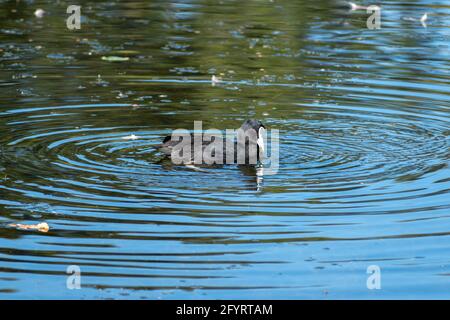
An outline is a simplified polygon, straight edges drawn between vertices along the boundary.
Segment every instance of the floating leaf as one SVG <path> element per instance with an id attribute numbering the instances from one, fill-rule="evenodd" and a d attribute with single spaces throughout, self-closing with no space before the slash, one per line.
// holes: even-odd
<path id="1" fill-rule="evenodd" d="M 102 56 L 102 60 L 110 62 L 119 62 L 128 61 L 129 59 L 129 57 L 112 56 Z"/>
<path id="2" fill-rule="evenodd" d="M 36 230 L 42 232 L 48 232 L 49 230 L 49 226 L 47 223 L 43 222 L 44 223 L 34 224 L 36 225 L 18 224 L 9 224 L 10 227 L 14 227 L 20 230 Z"/>
<path id="3" fill-rule="evenodd" d="M 131 55 L 140 53 L 138 52 L 140 51 L 133 50 L 118 50 L 110 53 L 118 54 Z"/>

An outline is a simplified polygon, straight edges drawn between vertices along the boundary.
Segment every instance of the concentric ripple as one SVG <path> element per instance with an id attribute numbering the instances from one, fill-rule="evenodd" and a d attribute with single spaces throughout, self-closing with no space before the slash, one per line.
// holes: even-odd
<path id="1" fill-rule="evenodd" d="M 10 214 L 5 222 L 19 220 L 44 220 L 49 222 L 57 239 L 39 241 L 39 250 L 23 248 L 21 254 L 30 258 L 11 259 L 3 247 L 4 273 L 62 275 L 60 268 L 50 267 L 78 263 L 89 270 L 85 275 L 94 278 L 85 286 L 92 289 L 153 291 L 158 292 L 184 287 L 192 290 L 206 288 L 220 290 L 315 290 L 321 287 L 320 282 L 292 285 L 238 285 L 234 280 L 237 270 L 246 270 L 245 266 L 268 265 L 270 270 L 291 260 L 278 257 L 261 258 L 258 247 L 283 243 L 336 243 L 347 240 L 358 242 L 365 240 L 414 238 L 418 236 L 447 236 L 449 229 L 440 227 L 439 221 L 448 218 L 448 181 L 449 140 L 447 119 L 426 118 L 420 115 L 408 115 L 385 108 L 363 109 L 321 104 L 301 105 L 302 112 L 299 117 L 283 120 L 265 119 L 267 127 L 280 129 L 280 157 L 278 174 L 264 177 L 261 184 L 254 170 L 228 166 L 200 172 L 172 164 L 154 147 L 168 131 L 164 126 L 152 127 L 143 125 L 123 126 L 113 121 L 110 126 L 70 125 L 60 120 L 69 115 L 85 116 L 93 113 L 125 113 L 130 105 L 103 105 L 5 110 L 0 116 L 6 127 L 11 128 L 12 136 L 4 137 L 1 162 L 8 174 L 0 187 L 5 195 L 0 201 Z M 155 252 L 131 252 L 127 249 L 148 242 L 151 249 L 157 242 L 164 247 Z M 43 258 L 40 250 L 52 253 L 46 269 L 32 266 Z M 184 253 L 176 250 L 183 243 L 194 251 Z M 386 231 L 382 233 L 370 226 L 381 222 Z M 417 221 L 428 221 L 422 232 L 417 231 Z M 180 243 L 170 250 L 164 243 Z M 128 279 L 126 285 L 111 279 Z M 232 250 L 217 251 L 223 244 Z M 318 262 L 317 271 L 321 264 L 340 265 L 335 263 Z M 394 220 L 403 221 L 399 230 Z M 134 118 L 145 110 L 136 109 Z M 146 286 L 141 284 L 144 279 L 151 279 Z M 216 282 L 229 284 L 216 287 Z M 305 261 L 316 262 L 312 257 Z"/>
<path id="2" fill-rule="evenodd" d="M 27 130 L 30 122 L 36 127 L 35 113 L 48 112 L 48 108 L 29 110 L 14 110 L 14 122 L 9 121 L 10 112 L 2 113 L 7 125 L 14 125 L 15 137 L 6 143 L 3 153 L 4 162 L 15 163 L 13 172 L 9 171 L 10 175 L 33 175 L 42 179 L 40 183 L 25 181 L 18 185 L 11 182 L 2 187 L 7 190 L 27 194 L 33 190 L 33 198 L 49 199 L 47 191 L 51 191 L 51 200 L 88 206 L 95 204 L 119 208 L 173 208 L 175 203 L 178 210 L 206 210 L 208 214 L 226 212 L 240 215 L 242 210 L 262 212 L 275 211 L 279 214 L 298 212 L 298 204 L 306 207 L 309 214 L 325 213 L 338 214 L 329 210 L 345 208 L 346 212 L 365 214 L 368 207 L 372 214 L 379 212 L 376 207 L 378 201 L 381 212 L 397 212 L 411 207 L 410 199 L 417 200 L 446 192 L 446 185 L 437 183 L 446 177 L 441 174 L 447 172 L 449 152 L 448 122 L 444 119 L 424 121 L 420 116 L 402 117 L 402 114 L 383 109 L 361 111 L 324 105 L 301 106 L 306 110 L 302 118 L 279 121 L 267 119 L 267 126 L 281 130 L 279 174 L 265 177 L 258 202 L 254 204 L 253 193 L 240 197 L 225 191 L 255 191 L 256 174 L 252 169 L 227 166 L 199 172 L 185 167 L 172 165 L 155 147 L 168 130 L 152 130 L 144 126 L 93 127 L 89 126 L 71 127 L 60 123 L 60 118 L 76 109 L 89 113 L 93 109 L 103 108 L 109 112 L 130 107 L 126 105 L 96 105 L 90 106 L 56 107 L 58 118 L 52 110 L 47 119 L 41 114 L 38 119 L 45 120 L 45 131 L 36 128 L 31 135 Z M 277 202 L 273 201 L 270 194 L 272 189 L 285 191 L 276 194 Z M 406 182 L 426 181 L 426 187 L 417 188 L 417 183 Z M 18 114 L 32 120 L 17 122 Z"/>

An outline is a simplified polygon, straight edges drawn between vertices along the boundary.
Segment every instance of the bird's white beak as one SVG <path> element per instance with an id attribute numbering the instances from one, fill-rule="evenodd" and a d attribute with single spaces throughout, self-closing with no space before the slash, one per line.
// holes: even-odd
<path id="1" fill-rule="evenodd" d="M 259 147 L 262 153 L 264 153 L 265 148 L 264 147 L 264 138 L 263 140 L 264 130 L 265 132 L 264 128 L 261 127 L 259 130 L 258 135 L 257 144 Z"/>

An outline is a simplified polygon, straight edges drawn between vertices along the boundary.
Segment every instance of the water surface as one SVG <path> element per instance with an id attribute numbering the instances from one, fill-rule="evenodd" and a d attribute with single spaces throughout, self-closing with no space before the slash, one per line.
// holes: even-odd
<path id="1" fill-rule="evenodd" d="M 366 11 L 350 11 L 338 1 L 211 1 L 101 1 L 82 3 L 82 30 L 70 31 L 65 27 L 66 4 L 49 1 L 0 1 L 0 298 L 65 298 L 211 299 L 224 298 L 284 299 L 313 298 L 449 298 L 450 276 L 450 119 L 450 5 L 445 1 L 383 1 L 381 30 L 366 29 Z M 259 118 L 267 127 L 280 130 L 280 166 L 278 174 L 257 179 L 254 171 L 232 166 L 201 172 L 171 165 L 154 147 L 174 128 L 193 129 L 193 120 L 202 120 L 204 128 L 237 128 L 247 118 Z M 81 290 L 66 289 L 67 266 L 78 265 L 82 271 Z M 367 267 L 375 265 L 381 269 L 381 290 L 367 289 Z M 44 221 L 51 227 L 48 233 L 18 230 L 7 226 L 12 223 L 38 223 Z M 39 7 L 48 13 L 37 19 L 33 13 Z M 126 61 L 111 62 L 110 57 L 128 57 Z M 212 85 L 211 76 L 221 77 L 222 82 Z M 428 12 L 426 27 L 418 20 Z M 133 134 L 137 139 L 122 139 Z"/>

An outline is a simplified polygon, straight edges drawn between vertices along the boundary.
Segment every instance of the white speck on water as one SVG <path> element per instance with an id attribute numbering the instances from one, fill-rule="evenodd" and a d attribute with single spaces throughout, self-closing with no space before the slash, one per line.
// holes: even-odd
<path id="1" fill-rule="evenodd" d="M 426 21 L 428 17 L 427 13 L 425 13 L 420 19 L 420 21 L 423 27 L 426 28 L 427 26 Z"/>
<path id="2" fill-rule="evenodd" d="M 426 21 L 428 17 L 427 13 L 426 13 L 421 17 L 420 21 L 423 22 L 425 22 Z"/>
<path id="3" fill-rule="evenodd" d="M 47 13 L 42 9 L 37 9 L 38 10 L 35 10 L 34 14 L 37 18 L 41 18 Z"/>
<path id="4" fill-rule="evenodd" d="M 129 136 L 122 137 L 122 139 L 127 140 L 136 140 L 140 138 L 140 137 L 133 134 L 132 134 Z"/>
<path id="5" fill-rule="evenodd" d="M 214 75 L 212 75 L 211 79 L 211 83 L 213 86 L 218 83 L 221 82 L 221 78 L 218 77 Z"/>

